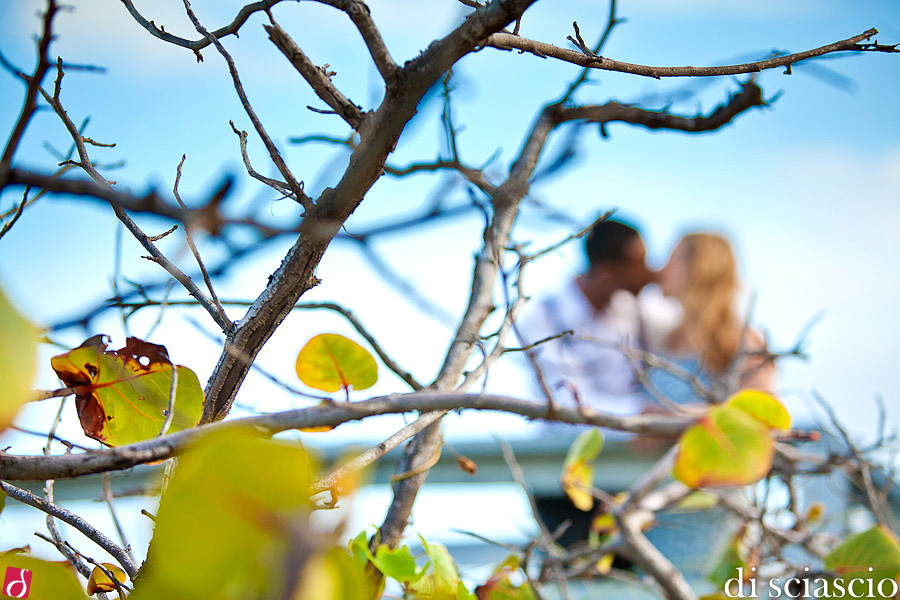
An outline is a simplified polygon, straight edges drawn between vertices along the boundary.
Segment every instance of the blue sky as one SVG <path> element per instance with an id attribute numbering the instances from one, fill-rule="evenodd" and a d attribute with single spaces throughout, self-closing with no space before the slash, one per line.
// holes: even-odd
<path id="1" fill-rule="evenodd" d="M 586 129 L 575 166 L 535 186 L 532 194 L 584 223 L 610 207 L 643 225 L 652 261 L 659 266 L 682 230 L 707 226 L 730 233 L 739 252 L 746 289 L 756 295 L 754 323 L 768 331 L 775 349 L 790 347 L 810 320 L 823 315 L 808 337 L 809 362 L 784 362 L 780 379 L 784 398 L 795 415 L 807 415 L 813 389 L 823 394 L 859 436 L 872 432 L 878 393 L 892 406 L 900 396 L 894 365 L 900 350 L 900 288 L 896 281 L 900 259 L 900 171 L 900 56 L 869 54 L 822 61 L 786 76 L 779 70 L 758 77 L 773 106 L 744 115 L 719 133 L 697 136 L 610 126 L 608 141 Z M 73 72 L 65 77 L 62 100 L 76 123 L 90 116 L 87 134 L 116 148 L 93 150 L 93 158 L 104 163 L 127 162 L 108 176 L 133 190 L 170 189 L 181 154 L 187 155 L 181 189 L 186 200 L 203 197 L 227 172 L 240 176 L 234 205 L 255 206 L 274 221 L 293 218 L 297 211 L 246 180 L 229 120 L 251 129 L 237 101 L 221 57 L 207 48 L 199 65 L 189 51 L 164 44 L 135 25 L 119 2 L 84 0 L 59 18 L 54 52 L 70 62 L 105 66 L 107 74 Z M 708 64 L 748 61 L 776 50 L 800 51 L 879 27 L 881 42 L 900 42 L 900 3 L 890 0 L 725 3 L 710 1 L 635 0 L 619 2 L 619 16 L 628 20 L 616 29 L 604 54 L 620 60 L 657 65 Z M 46 198 L 29 210 L 0 246 L 0 282 L 36 321 L 47 323 L 66 317 L 110 294 L 118 225 L 103 205 Z M 476 165 L 499 153 L 491 168 L 498 174 L 507 168 L 540 104 L 558 95 L 578 70 L 552 61 L 487 49 L 466 58 L 456 68 L 455 120 L 462 126 L 460 149 Z M 337 118 L 313 113 L 306 106 L 322 106 L 266 38 L 256 14 L 237 38 L 226 39 L 254 106 L 299 177 L 315 192 L 334 182 L 346 153 L 325 145 L 289 146 L 287 138 L 308 133 L 346 134 Z M 452 330 L 409 304 L 398 291 L 382 284 L 353 247 L 336 245 L 318 269 L 323 283 L 304 299 L 335 300 L 353 309 L 396 358 L 425 381 L 435 374 Z M 480 216 L 474 215 L 377 244 L 384 255 L 444 311 L 458 315 L 464 304 L 472 257 L 480 238 Z M 376 74 L 352 26 L 335 11 L 313 2 L 283 2 L 273 13 L 317 64 L 330 64 L 337 87 L 366 108 L 379 99 Z M 452 0 L 415 2 L 371 1 L 372 10 L 398 63 L 410 58 L 463 16 L 465 8 Z M 656 81 L 601 72 L 578 95 L 579 102 L 633 101 L 661 94 L 664 99 L 686 86 L 694 95 L 671 108 L 676 112 L 708 111 L 737 87 L 734 79 Z M 525 16 L 522 34 L 566 46 L 573 19 L 589 41 L 605 26 L 606 3 L 544 0 Z M 389 220 L 426 204 L 440 183 L 432 177 L 404 181 L 381 180 L 347 224 L 349 232 Z M 185 320 L 192 317 L 212 331 L 211 322 L 197 311 L 169 311 L 152 338 L 205 380 L 217 357 L 216 346 Z M 262 363 L 293 383 L 293 357 L 308 337 L 324 330 L 349 331 L 343 321 L 329 315 L 298 314 L 290 318 L 261 354 Z M 0 50 L 15 64 L 31 70 L 39 2 L 0 0 Z M 391 161 L 397 164 L 434 157 L 440 146 L 439 102 L 424 103 Z M 67 150 L 67 136 L 52 113 L 34 119 L 16 165 L 48 170 L 57 162 L 43 145 Z M 217 286 L 223 297 L 254 298 L 288 245 L 283 239 Z M 531 266 L 528 291 L 539 296 L 582 268 L 577 244 Z M 140 9 L 171 32 L 195 38 L 178 0 L 136 3 Z M 274 409 L 301 403 L 252 375 L 238 400 Z M 565 227 L 549 228 L 525 211 L 514 238 L 541 247 L 566 235 Z M 20 107 L 22 85 L 0 72 L 0 121 L 7 132 Z M 524 376 L 516 363 L 498 365 L 487 382 L 492 389 L 524 394 Z M 158 272 L 126 236 L 122 254 L 123 274 L 132 280 Z M 241 3 L 196 1 L 194 7 L 210 28 L 229 21 Z M 187 270 L 193 266 L 182 240 L 174 235 L 161 246 Z M 95 324 L 120 344 L 125 336 L 116 314 Z M 147 310 L 132 321 L 131 334 L 145 335 L 158 315 Z M 271 172 L 261 146 L 251 141 L 251 156 L 260 171 Z M 203 254 L 212 261 L 223 249 L 201 239 Z M 74 330 L 58 337 L 64 343 L 79 344 L 84 333 Z M 507 427 L 507 419 L 480 417 L 486 428 Z M 376 391 L 403 389 L 386 375 Z M 159 221 L 142 221 L 152 233 L 165 229 Z M 4 210 L 19 198 L 7 193 L 0 201 Z M 46 367 L 38 385 L 55 385 Z"/>

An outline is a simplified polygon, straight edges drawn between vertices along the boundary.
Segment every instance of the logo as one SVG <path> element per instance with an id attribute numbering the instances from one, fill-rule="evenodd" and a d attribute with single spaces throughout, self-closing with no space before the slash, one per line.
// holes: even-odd
<path id="1" fill-rule="evenodd" d="M 28 598 L 32 575 L 32 571 L 13 567 L 7 567 L 3 585 L 3 595 L 8 597 L 17 598 Z"/>

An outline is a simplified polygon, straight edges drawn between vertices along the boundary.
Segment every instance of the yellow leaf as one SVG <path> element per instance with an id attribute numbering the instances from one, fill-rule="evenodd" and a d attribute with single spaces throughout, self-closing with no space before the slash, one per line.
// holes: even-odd
<path id="1" fill-rule="evenodd" d="M 733 408 L 737 408 L 746 412 L 771 428 L 786 430 L 791 426 L 791 418 L 787 410 L 774 396 L 758 390 L 746 389 L 738 392 L 727 401 L 727 405 Z"/>
<path id="2" fill-rule="evenodd" d="M 590 528 L 591 531 L 599 535 L 607 535 L 615 533 L 618 530 L 613 515 L 609 513 L 602 513 L 593 519 Z"/>
<path id="3" fill-rule="evenodd" d="M 367 584 L 364 565 L 356 564 L 348 551 L 338 547 L 333 547 L 322 554 L 312 557 L 306 564 L 299 582 L 292 595 L 290 600 L 362 600 L 379 597 Z"/>
<path id="4" fill-rule="evenodd" d="M 36 329 L 14 309 L 0 289 L 0 379 L 3 383 L 0 387 L 0 433 L 9 426 L 22 405 L 27 402 L 35 371 L 36 360 L 35 355 L 35 340 Z"/>
<path id="5" fill-rule="evenodd" d="M 99 567 L 94 567 L 91 573 L 87 586 L 87 591 L 88 595 L 93 595 L 100 591 L 105 592 L 111 592 L 116 590 L 116 585 L 104 571 Z M 113 575 L 121 586 L 127 579 L 126 573 L 119 566 L 109 563 L 101 563 L 102 566 Z"/>
<path id="6" fill-rule="evenodd" d="M 335 392 L 341 389 L 347 390 L 351 387 L 356 390 L 367 389 L 377 382 L 377 364 L 371 354 L 356 342 L 337 334 L 321 334 L 312 338 L 299 352 L 296 363 L 296 371 L 301 381 L 310 387 L 327 392 Z"/>
<path id="7" fill-rule="evenodd" d="M 593 484 L 593 466 L 581 460 L 576 460 L 566 466 L 561 479 L 562 486 L 564 491 L 577 509 L 584 511 L 588 511 L 593 508 L 594 500 L 591 492 L 591 488 Z"/>
<path id="8" fill-rule="evenodd" d="M 567 451 L 560 480 L 564 491 L 577 508 L 584 511 L 592 510 L 594 501 L 591 491 L 593 483 L 593 462 L 602 450 L 603 444 L 603 437 L 599 429 L 593 428 L 582 432 L 573 442 Z"/>
<path id="9" fill-rule="evenodd" d="M 610 573 L 615 557 L 615 555 L 611 553 L 607 553 L 600 557 L 600 559 L 596 562 L 595 567 L 600 575 L 606 575 Z"/>

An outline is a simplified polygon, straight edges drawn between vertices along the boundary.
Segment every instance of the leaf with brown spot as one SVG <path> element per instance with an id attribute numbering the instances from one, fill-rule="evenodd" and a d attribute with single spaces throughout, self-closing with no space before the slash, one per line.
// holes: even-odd
<path id="1" fill-rule="evenodd" d="M 51 365 L 65 385 L 75 388 L 76 407 L 82 427 L 86 435 L 109 446 L 120 446 L 152 438 L 158 435 L 166 418 L 169 402 L 173 368 L 165 347 L 134 338 L 128 338 L 124 347 L 117 351 L 106 351 L 106 336 L 99 335 L 86 340 L 80 347 L 51 359 Z M 177 380 L 173 420 L 168 431 L 172 433 L 195 426 L 199 421 L 204 400 L 203 391 L 195 374 L 185 366 L 176 366 Z"/>

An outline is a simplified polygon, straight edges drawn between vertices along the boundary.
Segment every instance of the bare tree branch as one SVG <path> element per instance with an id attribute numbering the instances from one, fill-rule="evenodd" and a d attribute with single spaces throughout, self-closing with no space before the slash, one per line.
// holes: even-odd
<path id="1" fill-rule="evenodd" d="M 167 459 L 184 451 L 188 445 L 208 432 L 231 427 L 247 427 L 261 435 L 269 436 L 284 431 L 308 427 L 337 426 L 343 423 L 378 415 L 404 413 L 414 411 L 428 412 L 460 409 L 493 410 L 508 412 L 534 419 L 548 419 L 565 423 L 585 424 L 631 432 L 675 436 L 695 422 L 690 418 L 661 414 L 622 416 L 560 406 L 549 412 L 546 405 L 529 400 L 490 394 L 471 394 L 449 391 L 426 390 L 405 394 L 394 394 L 351 403 L 328 403 L 290 411 L 255 416 L 202 426 L 134 444 L 84 453 L 50 457 L 35 457 L 0 454 L 0 478 L 10 480 L 60 479 L 112 470 L 126 469 L 139 464 Z"/>
<path id="2" fill-rule="evenodd" d="M 363 2 L 359 0 L 317 0 L 346 12 L 360 33 L 379 72 L 386 83 L 391 86 L 399 68 L 393 60 L 377 27 L 371 17 L 369 7 Z"/>
<path id="3" fill-rule="evenodd" d="M 269 38 L 286 57 L 319 97 L 350 125 L 354 129 L 358 129 L 366 115 L 359 106 L 347 99 L 331 82 L 331 75 L 326 69 L 315 66 L 293 40 L 276 22 L 269 26 L 264 26 Z"/>
<path id="4" fill-rule="evenodd" d="M 704 77 L 755 73 L 764 70 L 789 66 L 802 61 L 836 52 L 857 52 L 861 51 L 882 52 L 898 52 L 897 47 L 876 44 L 862 43 L 878 33 L 877 29 L 870 29 L 865 32 L 844 40 L 806 51 L 754 62 L 736 65 L 705 67 L 684 66 L 680 67 L 662 67 L 641 65 L 617 61 L 604 57 L 593 57 L 583 52 L 570 50 L 549 44 L 505 33 L 496 33 L 487 38 L 484 45 L 504 50 L 519 50 L 531 53 L 541 57 L 550 57 L 588 68 L 634 74 L 659 79 L 663 77 Z"/>
<path id="5" fill-rule="evenodd" d="M 53 20 L 58 10 L 55 0 L 49 0 L 44 14 L 42 34 L 38 42 L 37 55 L 37 65 L 32 75 L 25 77 L 28 85 L 20 114 L 14 126 L 0 159 L 0 191 L 9 183 L 9 170 L 12 164 L 12 159 L 20 143 L 28 125 L 37 108 L 37 101 L 42 82 L 51 65 L 48 53 L 50 44 L 53 38 L 52 28 Z"/>
<path id="6" fill-rule="evenodd" d="M 120 0 L 135 20 L 139 24 L 154 36 L 164 41 L 193 50 L 199 57 L 199 50 L 211 44 L 210 38 L 205 35 L 202 39 L 192 41 L 166 32 L 162 26 L 157 26 L 152 20 L 148 20 L 140 14 L 131 0 Z M 230 35 L 237 35 L 240 28 L 254 12 L 267 11 L 282 0 L 262 0 L 257 2 L 249 3 L 242 7 L 232 22 L 227 25 L 212 32 L 211 35 L 218 39 Z"/>
<path id="7" fill-rule="evenodd" d="M 649 129 L 662 129 L 691 132 L 700 132 L 716 130 L 733 121 L 735 117 L 751 108 L 765 106 L 766 102 L 762 96 L 762 90 L 752 80 L 741 84 L 741 89 L 733 94 L 727 101 L 719 106 L 708 115 L 684 116 L 674 115 L 666 111 L 654 111 L 615 102 L 610 102 L 600 106 L 560 107 L 554 112 L 553 117 L 561 122 L 576 120 L 582 120 L 604 124 L 612 122 L 621 122 L 645 127 Z"/>

